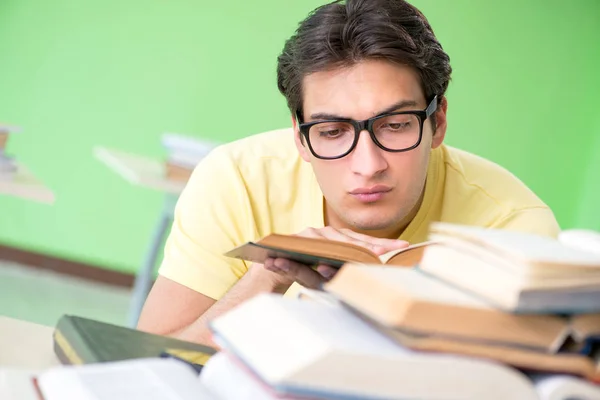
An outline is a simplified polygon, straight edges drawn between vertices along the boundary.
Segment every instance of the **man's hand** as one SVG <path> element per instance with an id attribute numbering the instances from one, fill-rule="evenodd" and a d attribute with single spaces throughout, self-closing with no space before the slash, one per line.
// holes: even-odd
<path id="1" fill-rule="evenodd" d="M 326 265 L 321 265 L 317 266 L 316 271 L 308 266 L 283 258 L 268 258 L 264 264 L 264 268 L 279 275 L 284 285 L 289 285 L 295 281 L 308 288 L 317 288 L 325 281 L 330 279 L 338 270 Z M 400 240 L 377 238 L 362 234 L 346 229 L 337 229 L 330 227 L 325 227 L 320 229 L 308 228 L 297 235 L 299 236 L 329 239 L 353 244 L 367 248 L 379 256 L 393 250 L 405 248 L 409 245 L 408 242 Z"/>

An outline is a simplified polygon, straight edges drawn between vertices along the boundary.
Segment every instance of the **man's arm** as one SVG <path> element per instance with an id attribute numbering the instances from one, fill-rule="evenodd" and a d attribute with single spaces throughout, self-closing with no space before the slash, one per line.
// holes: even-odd
<path id="1" fill-rule="evenodd" d="M 260 293 L 267 292 L 284 294 L 294 281 L 306 287 L 316 288 L 324 281 L 332 276 L 335 271 L 332 267 L 322 266 L 317 267 L 318 272 L 307 266 L 284 259 L 267 259 L 264 265 L 252 264 L 245 275 L 218 301 L 159 275 L 147 299 L 138 324 L 138 329 L 153 333 L 175 337 L 184 340 L 205 344 L 214 347 L 218 347 L 212 342 L 208 324 L 210 320 L 219 316 L 241 303 Z M 355 233 L 346 229 L 338 230 L 331 227 L 318 229 L 310 228 L 298 234 L 307 237 L 324 238 L 351 243 L 368 248 L 378 254 L 383 254 L 394 249 L 406 247 L 408 243 L 401 241 L 375 238 Z"/>
<path id="2" fill-rule="evenodd" d="M 144 331 L 173 337 L 184 340 L 201 343 L 213 347 L 218 347 L 211 341 L 211 333 L 208 328 L 208 322 L 254 296 L 264 292 L 285 293 L 293 281 L 287 279 L 266 270 L 260 265 L 253 265 L 245 275 L 218 301 L 161 276 L 158 277 L 148 297 L 138 323 L 138 329 Z"/>

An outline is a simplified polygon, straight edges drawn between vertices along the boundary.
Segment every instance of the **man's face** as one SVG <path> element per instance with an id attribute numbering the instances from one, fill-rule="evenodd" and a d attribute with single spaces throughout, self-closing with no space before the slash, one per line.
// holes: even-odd
<path id="1" fill-rule="evenodd" d="M 442 143 L 446 128 L 445 99 L 436 113 L 437 131 L 434 137 L 430 118 L 424 123 L 422 141 L 418 147 L 410 151 L 395 153 L 382 150 L 371 139 L 367 131 L 361 132 L 357 145 L 351 153 L 341 159 L 324 160 L 313 157 L 305 142 L 301 141 L 296 124 L 296 143 L 303 159 L 311 164 L 326 201 L 326 210 L 329 224 L 337 227 L 348 228 L 376 236 L 393 235 L 405 227 L 419 205 L 426 178 L 430 150 Z M 411 102 L 415 104 L 394 111 L 423 110 L 428 106 L 422 90 L 418 76 L 413 69 L 382 61 L 363 61 L 349 68 L 314 73 L 303 79 L 303 107 L 304 123 L 319 120 L 318 114 L 362 120 L 376 116 L 399 102 Z"/>

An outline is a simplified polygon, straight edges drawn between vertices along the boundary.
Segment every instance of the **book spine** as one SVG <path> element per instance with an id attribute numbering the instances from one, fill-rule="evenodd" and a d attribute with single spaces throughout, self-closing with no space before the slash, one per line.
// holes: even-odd
<path id="1" fill-rule="evenodd" d="M 80 365 L 84 363 L 81 358 L 60 331 L 55 331 L 54 336 L 54 351 L 56 355 L 60 361 L 63 365 Z"/>
<path id="2" fill-rule="evenodd" d="M 56 355 L 63 364 L 84 364 L 100 362 L 90 344 L 86 339 L 83 331 L 78 328 L 76 321 L 69 316 L 64 316 L 59 320 L 54 333 L 54 347 Z"/>

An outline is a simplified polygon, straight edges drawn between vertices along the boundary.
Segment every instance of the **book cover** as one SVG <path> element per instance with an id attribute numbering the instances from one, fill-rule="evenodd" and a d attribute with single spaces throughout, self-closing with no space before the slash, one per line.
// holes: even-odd
<path id="1" fill-rule="evenodd" d="M 164 357 L 166 352 L 191 363 L 201 365 L 217 352 L 212 348 L 194 343 L 123 327 L 77 316 L 65 315 L 59 319 L 53 335 L 55 352 L 62 364 L 86 364 L 154 357 Z"/>

